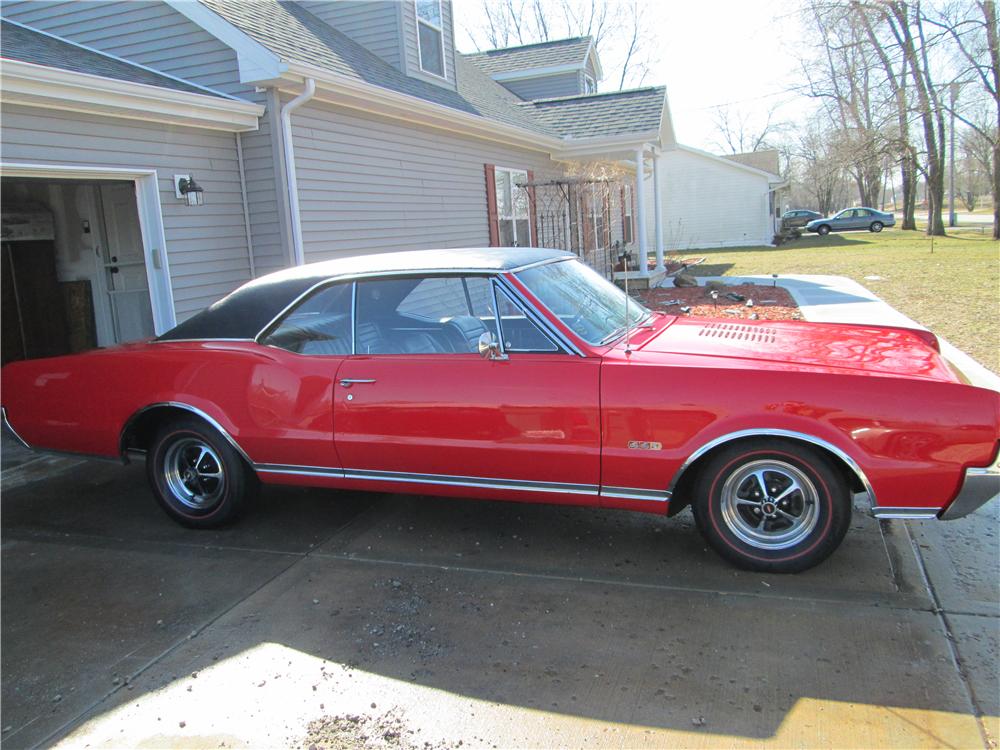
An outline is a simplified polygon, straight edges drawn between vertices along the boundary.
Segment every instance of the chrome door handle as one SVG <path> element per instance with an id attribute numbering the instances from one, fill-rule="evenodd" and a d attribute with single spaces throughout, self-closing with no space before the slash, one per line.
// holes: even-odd
<path id="1" fill-rule="evenodd" d="M 340 385 L 345 388 L 349 388 L 353 384 L 369 384 L 377 382 L 375 379 L 364 379 L 360 378 L 352 379 L 346 379 L 346 378 L 339 381 Z"/>

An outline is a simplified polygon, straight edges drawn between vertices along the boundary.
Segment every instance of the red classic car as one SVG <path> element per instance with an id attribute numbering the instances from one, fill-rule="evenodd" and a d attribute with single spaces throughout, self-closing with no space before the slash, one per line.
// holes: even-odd
<path id="1" fill-rule="evenodd" d="M 854 493 L 864 493 L 878 518 L 953 518 L 967 514 L 997 494 L 1000 393 L 965 385 L 939 354 L 935 337 L 924 331 L 870 326 L 681 318 L 645 309 L 568 253 L 525 248 L 412 252 L 353 257 L 291 269 L 255 280 L 156 339 L 77 355 L 12 363 L 3 370 L 3 417 L 27 446 L 120 459 L 144 455 L 152 491 L 165 512 L 187 527 L 211 527 L 234 519 L 261 482 L 609 507 L 672 515 L 690 505 L 699 528 L 713 548 L 739 566 L 788 573 L 816 565 L 836 548 L 848 530 Z"/>

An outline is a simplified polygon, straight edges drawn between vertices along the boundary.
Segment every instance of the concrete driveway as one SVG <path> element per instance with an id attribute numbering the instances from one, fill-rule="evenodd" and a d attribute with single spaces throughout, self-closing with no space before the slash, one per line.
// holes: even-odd
<path id="1" fill-rule="evenodd" d="M 49 465 L 37 480 L 28 463 L 6 474 L 2 502 L 2 742 L 8 748 L 50 745 L 113 747 L 428 747 L 995 746 L 998 730 L 998 507 L 953 524 L 877 522 L 858 511 L 844 546 L 826 564 L 803 575 L 779 577 L 735 571 L 705 549 L 687 513 L 672 520 L 623 512 L 292 489 L 267 490 L 252 514 L 231 529 L 196 533 L 172 524 L 156 507 L 145 485 L 143 468 L 89 462 Z"/>

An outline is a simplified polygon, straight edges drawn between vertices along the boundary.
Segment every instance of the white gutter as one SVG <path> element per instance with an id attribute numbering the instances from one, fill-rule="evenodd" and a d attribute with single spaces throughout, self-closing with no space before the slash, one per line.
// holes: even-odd
<path id="1" fill-rule="evenodd" d="M 291 113 L 314 96 L 316 88 L 315 79 L 306 78 L 304 91 L 296 97 L 282 106 L 280 115 L 284 150 L 285 168 L 291 220 L 293 261 L 294 265 L 303 265 L 305 261 L 302 237 L 301 221 L 294 152 L 291 124 Z"/>

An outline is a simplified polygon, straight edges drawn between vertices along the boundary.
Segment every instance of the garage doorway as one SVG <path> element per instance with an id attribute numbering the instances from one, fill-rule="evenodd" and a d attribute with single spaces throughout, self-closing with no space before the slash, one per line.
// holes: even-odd
<path id="1" fill-rule="evenodd" d="M 2 275 L 2 362 L 77 352 L 150 337 L 156 333 L 135 181 L 128 180 L 94 180 L 5 177 L 2 181 L 2 229 L 0 263 Z"/>

